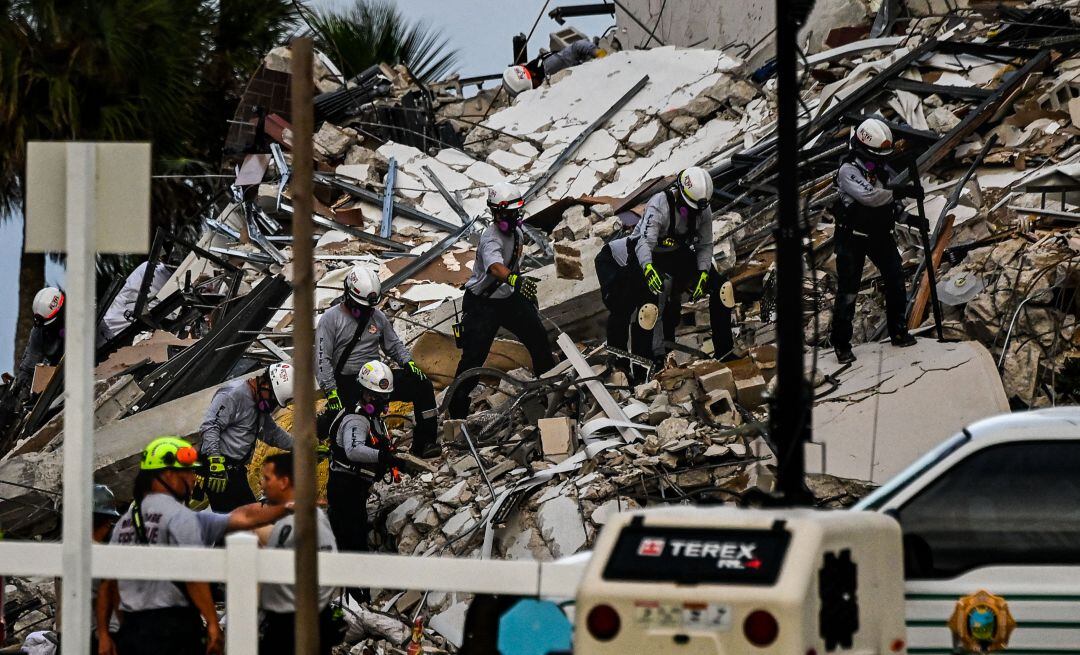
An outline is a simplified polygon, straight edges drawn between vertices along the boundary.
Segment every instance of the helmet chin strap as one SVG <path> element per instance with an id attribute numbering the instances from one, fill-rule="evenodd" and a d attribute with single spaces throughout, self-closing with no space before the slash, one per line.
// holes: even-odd
<path id="1" fill-rule="evenodd" d="M 170 493 L 178 502 L 186 502 L 190 496 L 191 492 L 190 490 L 185 494 L 180 494 L 168 483 L 164 479 L 163 475 L 159 475 L 157 479 Z"/>

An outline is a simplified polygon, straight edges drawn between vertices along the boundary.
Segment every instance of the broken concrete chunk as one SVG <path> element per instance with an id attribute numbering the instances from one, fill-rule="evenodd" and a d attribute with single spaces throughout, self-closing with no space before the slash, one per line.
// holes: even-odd
<path id="1" fill-rule="evenodd" d="M 328 122 L 324 122 L 317 133 L 313 134 L 313 145 L 316 152 L 328 158 L 335 158 L 345 154 L 349 147 L 355 143 L 356 139 L 348 133 Z"/>
<path id="2" fill-rule="evenodd" d="M 472 514 L 472 509 L 469 507 L 465 507 L 449 519 L 442 525 L 441 530 L 447 537 L 451 538 L 455 537 L 464 532 L 475 524 L 475 520 Z"/>
<path id="3" fill-rule="evenodd" d="M 741 416 L 737 410 L 732 396 L 727 390 L 721 389 L 716 389 L 708 394 L 704 402 L 704 406 L 707 413 L 712 420 L 720 425 L 731 426 L 737 426 L 741 424 Z"/>
<path id="4" fill-rule="evenodd" d="M 521 172 L 527 169 L 532 163 L 532 159 L 504 150 L 495 150 L 488 155 L 487 160 L 490 163 L 508 173 L 512 173 Z"/>
<path id="5" fill-rule="evenodd" d="M 942 106 L 935 109 L 927 115 L 927 124 L 930 129 L 939 134 L 944 134 L 950 131 L 960 123 L 960 119 L 955 116 L 947 107 Z"/>
<path id="6" fill-rule="evenodd" d="M 752 408 L 759 407 L 763 401 L 763 397 L 766 387 L 766 383 L 763 377 L 759 375 L 754 376 L 743 380 L 736 381 L 737 398 L 739 403 L 745 407 Z"/>
<path id="7" fill-rule="evenodd" d="M 584 276 L 580 259 L 581 254 L 578 248 L 565 241 L 561 241 L 554 244 L 556 272 L 557 277 L 563 279 L 583 280 Z"/>
<path id="8" fill-rule="evenodd" d="M 586 536 L 582 521 L 582 517 L 576 501 L 565 496 L 560 496 L 540 506 L 536 516 L 537 524 L 554 557 L 564 557 L 574 554 L 586 544 Z"/>
<path id="9" fill-rule="evenodd" d="M 606 240 L 621 229 L 621 221 L 616 217 L 609 217 L 593 224 L 590 230 L 590 236 L 600 238 Z M 610 207 L 606 205 L 604 207 Z"/>
<path id="10" fill-rule="evenodd" d="M 391 511 L 387 517 L 386 524 L 387 531 L 393 535 L 398 535 L 404 526 L 410 514 L 420 506 L 420 500 L 414 497 L 410 497 Z"/>
<path id="11" fill-rule="evenodd" d="M 699 126 L 698 122 L 694 117 L 686 115 L 681 115 L 674 118 L 669 125 L 672 131 L 681 136 L 689 136 L 696 132 Z"/>
<path id="12" fill-rule="evenodd" d="M 454 507 L 458 507 L 462 505 L 463 501 L 463 497 L 466 493 L 467 489 L 467 480 L 462 480 L 436 498 L 437 501 Z"/>
<path id="13" fill-rule="evenodd" d="M 661 447 L 693 433 L 690 429 L 689 421 L 684 418 L 673 417 L 664 420 L 657 426 L 657 434 L 659 438 Z"/>
<path id="14" fill-rule="evenodd" d="M 546 459 L 557 462 L 561 461 L 575 451 L 575 424 L 573 420 L 567 417 L 538 419 L 537 424 L 540 432 L 541 448 Z"/>
<path id="15" fill-rule="evenodd" d="M 563 212 L 563 219 L 560 223 L 552 232 L 552 238 L 558 240 L 563 240 L 574 241 L 582 239 L 588 236 L 591 228 L 591 220 L 586 216 L 584 207 L 580 205 L 574 205 Z"/>
<path id="16" fill-rule="evenodd" d="M 706 394 L 710 394 L 714 391 L 721 390 L 727 391 L 733 398 L 737 392 L 733 373 L 730 368 L 725 367 L 708 374 L 699 377 L 699 381 L 703 390 Z"/>
<path id="17" fill-rule="evenodd" d="M 511 151 L 516 154 L 526 158 L 533 159 L 537 157 L 540 153 L 538 149 L 530 143 L 523 141 L 519 141 L 510 146 Z"/>

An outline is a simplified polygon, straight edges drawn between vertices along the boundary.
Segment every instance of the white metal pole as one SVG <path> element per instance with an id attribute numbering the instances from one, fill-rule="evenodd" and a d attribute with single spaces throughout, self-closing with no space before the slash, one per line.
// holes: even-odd
<path id="1" fill-rule="evenodd" d="M 91 496 L 93 449 L 93 381 L 95 278 L 96 149 L 93 143 L 69 143 L 66 147 L 66 233 L 67 267 L 64 372 L 65 395 L 64 424 L 63 513 L 63 565 L 62 606 L 64 611 L 62 649 L 63 655 L 86 655 L 90 645 L 91 539 Z"/>

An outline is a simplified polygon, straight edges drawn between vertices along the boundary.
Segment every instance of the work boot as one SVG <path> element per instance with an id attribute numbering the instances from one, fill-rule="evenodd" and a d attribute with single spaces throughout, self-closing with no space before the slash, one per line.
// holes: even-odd
<path id="1" fill-rule="evenodd" d="M 413 446 L 410 450 L 411 454 L 421 459 L 432 459 L 437 458 L 442 455 L 442 449 L 437 443 L 417 444 L 415 441 Z"/>
<path id="2" fill-rule="evenodd" d="M 893 346 L 902 348 L 916 345 L 918 340 L 906 330 L 904 331 L 890 336 L 890 340 Z"/>
<path id="3" fill-rule="evenodd" d="M 846 364 L 854 362 L 857 359 L 850 347 L 837 346 L 834 351 L 837 361 L 841 364 Z"/>

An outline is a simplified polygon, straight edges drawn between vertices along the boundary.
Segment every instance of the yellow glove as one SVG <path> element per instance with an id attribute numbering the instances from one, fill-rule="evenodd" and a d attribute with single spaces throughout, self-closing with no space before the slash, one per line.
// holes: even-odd
<path id="1" fill-rule="evenodd" d="M 206 489 L 211 492 L 216 493 L 223 493 L 227 485 L 227 474 L 225 466 L 225 457 L 218 455 L 212 455 L 207 458 L 209 465 L 206 480 Z"/>
<path id="2" fill-rule="evenodd" d="M 339 397 L 336 388 L 327 393 L 326 396 L 327 403 L 326 404 L 327 408 L 334 411 L 339 411 L 343 408 L 343 404 Z"/>

